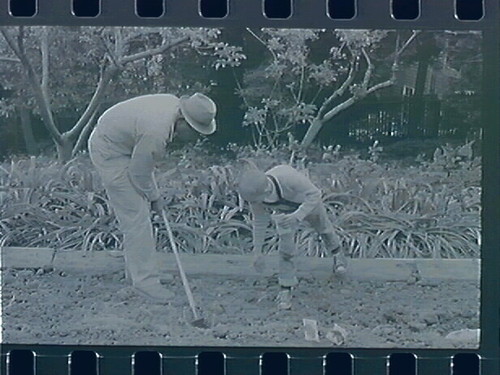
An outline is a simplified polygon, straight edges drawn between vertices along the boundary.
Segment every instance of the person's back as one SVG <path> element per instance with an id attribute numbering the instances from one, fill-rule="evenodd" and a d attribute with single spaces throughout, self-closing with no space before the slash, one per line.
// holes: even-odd
<path id="1" fill-rule="evenodd" d="M 321 192 L 310 180 L 307 176 L 289 165 L 282 164 L 274 167 L 265 172 L 267 176 L 271 177 L 271 181 L 276 185 L 276 190 L 281 202 L 276 202 L 281 204 L 286 211 L 293 207 L 297 208 L 302 204 L 310 200 L 314 205 L 314 202 L 320 203 Z"/>
<path id="2" fill-rule="evenodd" d="M 109 144 L 109 152 L 115 152 L 122 155 L 131 155 L 135 146 L 143 135 L 147 134 L 160 139 L 166 140 L 170 133 L 166 130 L 167 124 L 173 124 L 179 110 L 179 98 L 170 94 L 156 94 L 136 97 L 119 103 L 106 110 L 98 120 L 95 131 Z"/>

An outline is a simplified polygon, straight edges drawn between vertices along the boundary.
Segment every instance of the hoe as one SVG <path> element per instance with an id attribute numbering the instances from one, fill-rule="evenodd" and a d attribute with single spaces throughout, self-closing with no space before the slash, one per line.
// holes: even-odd
<path id="1" fill-rule="evenodd" d="M 208 322 L 203 318 L 199 316 L 196 307 L 192 293 L 180 259 L 170 225 L 169 224 L 165 210 L 163 210 L 162 215 L 172 249 L 173 250 L 181 278 L 188 300 L 191 309 L 193 314 L 194 320 L 190 322 L 194 327 L 201 328 L 209 328 Z"/>

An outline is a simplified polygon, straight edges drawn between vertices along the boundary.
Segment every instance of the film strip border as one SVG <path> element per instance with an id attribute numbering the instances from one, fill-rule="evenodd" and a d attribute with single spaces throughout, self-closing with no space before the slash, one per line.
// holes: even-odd
<path id="1" fill-rule="evenodd" d="M 320 354 L 316 351 L 283 352 L 282 350 L 264 351 L 253 349 L 214 351 L 202 351 L 195 355 L 190 350 L 182 349 L 145 350 L 140 348 L 121 349 L 109 347 L 104 347 L 93 350 L 83 348 L 71 351 L 67 348 L 40 348 L 36 351 L 25 349 L 15 349 L 3 355 L 0 370 L 2 374 L 11 375 L 132 375 L 182 375 L 186 374 L 209 375 L 224 375 L 228 374 L 251 375 L 376 375 L 380 374 L 395 375 L 469 375 L 494 374 L 497 359 L 487 359 L 471 352 L 456 353 L 442 350 L 439 356 L 430 356 L 424 353 L 398 352 L 386 356 L 380 351 L 366 351 L 360 356 L 347 351 L 327 352 Z"/>
<path id="2" fill-rule="evenodd" d="M 221 0 L 132 0 L 125 1 L 101 0 L 1 0 L 0 5 L 0 21 L 4 24 L 43 24 L 64 25 L 77 23 L 81 25 L 120 25 L 219 26 L 255 26 L 310 27 L 397 28 L 474 29 L 495 26 L 497 19 L 498 2 L 493 0 L 444 0 L 438 1 L 416 0 L 318 0 L 314 1 L 298 0 L 257 0 L 253 1 Z"/>
<path id="3" fill-rule="evenodd" d="M 490 52 L 485 66 L 492 78 L 491 82 L 498 82 L 498 49 L 499 1 L 493 0 L 264 0 L 0 0 L 0 21 L 2 25 L 114 25 L 236 27 L 248 26 L 273 27 L 382 28 L 486 30 L 490 35 L 488 45 L 497 49 Z M 316 375 L 380 375 L 461 375 L 498 374 L 498 310 L 481 312 L 494 315 L 482 319 L 484 349 L 476 351 L 422 350 L 356 350 L 336 351 L 301 349 L 250 349 L 178 348 L 58 347 L 3 345 L 0 357 L 0 374 L 15 375 L 31 374 L 42 375 L 97 375 L 128 374 L 143 375 L 209 374 Z M 493 287 L 482 290 L 482 301 L 498 299 L 498 279 Z M 498 88 L 488 87 L 486 91 L 494 96 L 488 105 L 497 104 Z M 499 164 L 497 145 L 494 150 L 489 150 L 496 155 L 490 162 L 490 169 Z M 498 124 L 498 108 L 487 116 Z M 496 275 L 489 269 L 484 269 L 485 280 Z M 489 250 L 487 257 L 496 265 L 498 261 Z M 488 132 L 494 139 L 498 139 L 498 130 L 494 129 Z M 485 221 L 485 231 L 492 230 L 493 223 Z M 490 236 L 490 244 L 485 246 L 492 246 L 495 239 Z"/>

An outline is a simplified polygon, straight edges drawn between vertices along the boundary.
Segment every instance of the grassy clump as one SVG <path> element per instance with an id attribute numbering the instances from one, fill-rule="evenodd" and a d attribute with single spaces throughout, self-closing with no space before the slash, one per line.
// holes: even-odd
<path id="1" fill-rule="evenodd" d="M 289 163 L 306 173 L 322 191 L 337 232 L 345 249 L 354 257 L 442 257 L 451 258 L 479 256 L 481 237 L 480 217 L 481 171 L 481 158 L 473 157 L 466 146 L 456 147 L 445 146 L 438 148 L 431 158 L 418 160 L 411 164 L 385 158 L 381 147 L 374 145 L 364 157 L 332 147 L 303 152 L 292 145 L 275 151 L 230 145 L 224 153 L 215 153 L 199 147 L 176 150 L 160 167 L 156 177 L 167 203 L 173 231 L 181 251 L 196 253 L 248 253 L 251 249 L 251 224 L 247 204 L 240 200 L 235 190 L 235 180 L 245 165 L 241 158 L 250 158 L 263 169 L 282 163 Z M 16 158 L 0 165 L 0 246 L 47 246 L 59 249 L 99 250 L 120 249 L 122 239 L 99 178 L 86 155 L 81 155 L 64 165 L 48 158 Z M 296 235 L 299 254 L 322 256 L 329 253 L 308 226 L 301 226 Z M 159 249 L 169 249 L 166 232 L 159 217 L 154 217 L 153 221 Z M 273 253 L 277 247 L 277 236 L 270 227 L 266 250 Z"/>

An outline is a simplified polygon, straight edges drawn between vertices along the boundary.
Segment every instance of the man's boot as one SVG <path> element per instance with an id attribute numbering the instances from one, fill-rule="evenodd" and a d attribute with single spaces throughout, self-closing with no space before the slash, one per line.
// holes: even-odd
<path id="1" fill-rule="evenodd" d="M 347 259 L 342 249 L 337 235 L 332 232 L 322 233 L 321 237 L 325 244 L 326 249 L 330 250 L 333 257 L 333 273 L 339 276 L 343 276 L 347 271 Z"/>
<path id="2" fill-rule="evenodd" d="M 341 276 L 345 275 L 347 271 L 347 259 L 344 254 L 343 251 L 338 251 L 335 253 L 334 251 L 333 258 L 333 271 L 335 275 Z"/>

